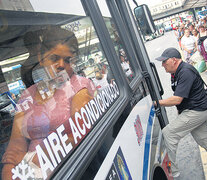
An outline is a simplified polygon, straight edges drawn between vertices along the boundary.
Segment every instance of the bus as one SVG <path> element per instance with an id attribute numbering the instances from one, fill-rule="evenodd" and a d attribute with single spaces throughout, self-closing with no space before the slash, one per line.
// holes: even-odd
<path id="1" fill-rule="evenodd" d="M 0 5 L 0 85 L 0 94 L 12 93 L 11 82 L 22 82 L 21 87 L 15 92 L 19 99 L 15 101 L 15 111 L 10 117 L 0 115 L 0 131 L 7 134 L 7 138 L 0 139 L 0 169 L 1 179 L 88 179 L 105 179 L 109 180 L 118 179 L 159 180 L 172 179 L 171 165 L 166 151 L 161 129 L 169 122 L 165 110 L 157 101 L 162 98 L 163 90 L 155 65 L 150 61 L 141 37 L 140 26 L 140 15 L 145 18 L 146 32 L 152 33 L 153 25 L 151 16 L 146 5 L 139 6 L 132 0 L 35 0 L 25 0 L 16 2 L 6 1 Z M 7 72 L 12 72 L 12 81 Z M 156 101 L 158 105 L 154 108 L 153 101 Z M 5 133 L 5 124 L 8 128 Z M 136 7 L 132 8 L 134 2 Z"/>

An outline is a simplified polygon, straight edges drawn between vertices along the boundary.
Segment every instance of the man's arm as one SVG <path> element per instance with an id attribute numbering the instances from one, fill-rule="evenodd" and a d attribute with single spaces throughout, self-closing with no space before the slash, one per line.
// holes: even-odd
<path id="1" fill-rule="evenodd" d="M 178 105 L 182 102 L 183 98 L 183 97 L 176 96 L 172 96 L 166 99 L 159 100 L 159 104 L 162 106 L 171 106 Z"/>

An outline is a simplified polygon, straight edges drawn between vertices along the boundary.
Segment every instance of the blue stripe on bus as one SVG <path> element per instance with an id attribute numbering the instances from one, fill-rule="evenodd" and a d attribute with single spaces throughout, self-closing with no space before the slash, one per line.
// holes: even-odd
<path id="1" fill-rule="evenodd" d="M 148 121 L 146 134 L 145 145 L 144 155 L 143 168 L 143 178 L 141 179 L 146 180 L 147 180 L 148 172 L 149 157 L 150 149 L 150 145 L 151 137 L 152 125 L 155 112 L 154 114 L 154 108 L 152 105 Z"/>
<path id="2" fill-rule="evenodd" d="M 20 63 L 19 65 L 14 66 L 13 65 L 12 70 L 17 69 L 21 67 Z"/>

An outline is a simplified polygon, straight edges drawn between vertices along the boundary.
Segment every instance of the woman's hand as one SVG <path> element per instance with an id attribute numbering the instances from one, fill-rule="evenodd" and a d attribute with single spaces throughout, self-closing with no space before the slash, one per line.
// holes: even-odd
<path id="1" fill-rule="evenodd" d="M 24 157 L 26 153 L 27 152 L 22 152 L 10 151 L 6 151 L 3 156 L 2 159 L 2 163 L 5 164 L 12 164 L 16 166 L 17 165 L 21 162 Z"/>
<path id="2" fill-rule="evenodd" d="M 15 165 L 11 164 L 5 164 L 2 170 L 2 172 L 1 176 L 2 180 L 11 180 L 12 178 L 12 172 L 11 171 L 13 167 L 14 169 Z"/>
<path id="3" fill-rule="evenodd" d="M 77 112 L 86 104 L 92 99 L 94 98 L 90 95 L 90 94 L 88 90 L 85 88 L 82 89 L 78 92 L 76 94 L 73 98 L 72 100 L 71 111 L 71 116 L 75 114 L 75 112 Z"/>
<path id="4" fill-rule="evenodd" d="M 12 169 L 16 167 L 22 160 L 24 157 L 26 153 L 27 152 L 22 152 L 10 151 L 6 151 L 3 156 L 2 158 L 2 162 L 4 165 L 2 170 L 2 174 L 1 175 L 3 180 L 11 180 L 12 178 Z"/>

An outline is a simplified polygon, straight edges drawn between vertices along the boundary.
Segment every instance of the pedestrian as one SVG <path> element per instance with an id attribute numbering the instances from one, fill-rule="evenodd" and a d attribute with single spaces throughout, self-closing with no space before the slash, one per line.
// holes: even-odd
<path id="1" fill-rule="evenodd" d="M 195 52 L 197 51 L 197 44 L 194 38 L 192 38 L 194 37 L 190 35 L 190 31 L 189 29 L 185 29 L 184 34 L 184 35 L 181 40 L 181 44 L 184 56 L 185 59 L 187 63 L 191 63 L 190 58 L 194 53 Z"/>
<path id="2" fill-rule="evenodd" d="M 192 33 L 193 35 L 194 40 L 195 38 L 196 44 L 197 42 L 199 37 L 198 32 L 196 29 L 193 29 Z"/>
<path id="3" fill-rule="evenodd" d="M 185 25 L 186 29 L 187 27 L 188 29 L 191 24 L 190 20 L 187 20 L 186 24 Z"/>
<path id="4" fill-rule="evenodd" d="M 206 17 L 202 19 L 202 24 L 206 29 L 207 27 Z"/>
<path id="5" fill-rule="evenodd" d="M 179 35 L 178 33 L 178 39 L 180 48 L 182 48 L 181 45 L 181 40 L 184 35 L 184 26 L 186 25 L 182 24 L 181 24 L 178 30 Z"/>
<path id="6" fill-rule="evenodd" d="M 179 30 L 178 26 L 176 26 L 174 32 L 174 33 L 176 37 L 178 42 L 179 42 Z"/>
<path id="7" fill-rule="evenodd" d="M 199 21 L 197 19 L 195 22 L 195 28 L 197 31 L 200 25 Z"/>
<path id="8" fill-rule="evenodd" d="M 171 162 L 172 174 L 175 178 L 180 176 L 180 172 L 176 163 L 176 153 L 179 141 L 185 136 L 190 133 L 191 133 L 196 142 L 207 151 L 207 96 L 205 93 L 204 84 L 202 79 L 193 66 L 187 63 L 182 61 L 180 52 L 174 48 L 169 48 L 164 51 L 160 57 L 156 58 L 156 60 L 161 61 L 164 68 L 165 68 L 166 72 L 174 75 L 172 81 L 172 88 L 174 92 L 174 95 L 166 99 L 159 100 L 159 104 L 166 107 L 171 106 L 176 106 L 178 111 L 178 115 L 176 119 L 164 127 L 162 131 L 164 138 L 169 158 Z"/>
<path id="9" fill-rule="evenodd" d="M 190 24 L 188 28 L 190 31 L 190 35 L 193 35 L 193 30 L 195 29 L 193 24 Z"/>
<path id="10" fill-rule="evenodd" d="M 204 41 L 207 37 L 207 32 L 202 24 L 200 27 L 199 25 L 199 29 L 198 42 L 198 49 L 203 57 L 207 65 L 207 52 L 205 51 L 204 42 Z"/>
<path id="11" fill-rule="evenodd" d="M 205 25 L 201 25 L 200 27 L 199 25 L 199 38 L 202 37 L 207 36 L 207 32 L 204 26 Z"/>

